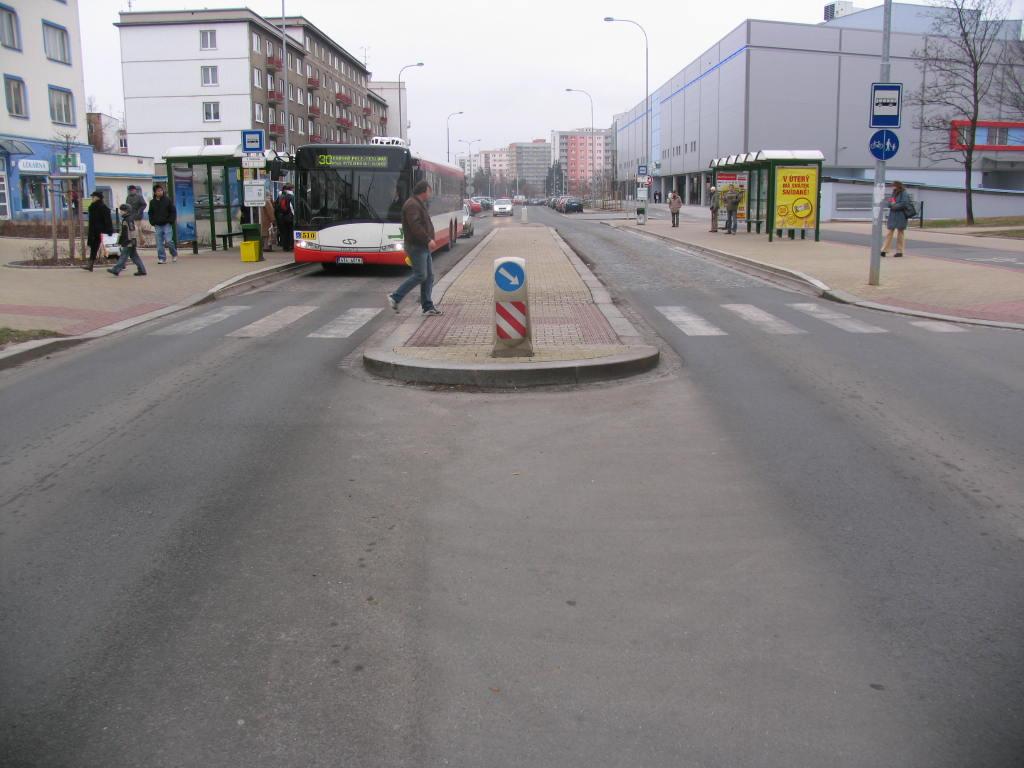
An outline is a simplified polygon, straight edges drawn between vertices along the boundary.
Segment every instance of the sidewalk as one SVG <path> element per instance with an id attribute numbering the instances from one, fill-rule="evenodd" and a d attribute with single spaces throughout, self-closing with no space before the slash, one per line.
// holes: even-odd
<path id="1" fill-rule="evenodd" d="M 419 314 L 415 291 L 406 299 L 402 312 L 415 312 L 378 347 L 364 353 L 365 367 L 379 375 L 411 382 L 511 386 L 572 383 L 627 375 L 647 370 L 658 362 L 658 349 L 644 344 L 639 334 L 612 303 L 608 292 L 552 228 L 541 226 L 496 228 L 434 287 L 434 301 L 445 313 L 439 317 L 423 317 Z M 534 353 L 532 357 L 492 358 L 495 319 L 493 261 L 500 256 L 525 258 Z"/>
<path id="2" fill-rule="evenodd" d="M 131 263 L 117 279 L 105 270 L 115 262 L 103 263 L 97 261 L 95 271 L 90 273 L 78 268 L 16 268 L 8 266 L 10 262 L 31 259 L 33 250 L 41 244 L 47 246 L 49 241 L 15 238 L 0 238 L 0 325 L 23 330 L 36 329 L 49 330 L 71 336 L 86 334 L 116 323 L 127 321 L 172 307 L 201 300 L 215 287 L 235 277 L 252 275 L 268 268 L 282 268 L 293 263 L 292 254 L 276 250 L 265 255 L 264 262 L 242 263 L 238 249 L 202 252 L 197 255 L 182 250 L 177 262 L 158 266 L 154 249 L 143 249 L 141 255 L 148 272 L 145 278 L 133 277 L 134 267 Z"/>
<path id="3" fill-rule="evenodd" d="M 743 228 L 734 236 L 710 232 L 706 210 L 700 220 L 694 219 L 698 209 L 689 208 L 676 229 L 666 220 L 649 218 L 645 226 L 637 226 L 635 221 L 616 221 L 605 223 L 627 231 L 638 232 L 689 245 L 773 271 L 783 269 L 810 285 L 816 280 L 825 286 L 814 286 L 821 294 L 847 301 L 875 304 L 917 312 L 999 323 L 1024 324 L 1024 270 L 987 263 L 968 262 L 935 255 L 934 245 L 967 241 L 963 235 L 913 230 L 907 232 L 907 256 L 900 259 L 886 258 L 881 263 L 881 286 L 868 286 L 869 254 L 867 247 L 825 241 L 777 239 L 769 243 L 766 234 L 747 233 Z M 987 237 L 984 247 L 1015 255 L 1024 254 L 1024 241 Z M 836 223 L 823 225 L 823 232 L 830 227 L 838 231 L 870 231 L 870 225 Z M 972 247 L 979 241 L 971 238 Z"/>

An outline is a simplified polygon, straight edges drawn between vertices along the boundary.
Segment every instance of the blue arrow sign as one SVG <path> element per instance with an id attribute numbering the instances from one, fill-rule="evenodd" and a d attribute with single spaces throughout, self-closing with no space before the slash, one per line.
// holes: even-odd
<path id="1" fill-rule="evenodd" d="M 525 271 L 517 262 L 502 262 L 495 271 L 495 283 L 500 290 L 507 292 L 512 292 L 520 289 L 523 285 L 525 281 Z"/>
<path id="2" fill-rule="evenodd" d="M 894 132 L 887 130 L 879 130 L 872 135 L 869 141 L 869 149 L 871 153 L 876 159 L 884 161 L 889 160 L 897 154 L 899 147 L 899 140 L 897 136 Z"/>

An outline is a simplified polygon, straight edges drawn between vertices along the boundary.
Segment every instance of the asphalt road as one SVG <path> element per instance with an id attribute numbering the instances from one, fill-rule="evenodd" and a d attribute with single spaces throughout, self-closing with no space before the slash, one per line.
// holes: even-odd
<path id="1" fill-rule="evenodd" d="M 0 373 L 0 752 L 5 766 L 798 766 L 1019 766 L 1024 755 L 1024 412 L 1024 335 L 982 327 L 944 333 L 906 319 L 822 302 L 629 233 L 530 207 L 529 223 L 552 223 L 593 266 L 629 314 L 666 348 L 662 368 L 643 378 L 581 389 L 502 393 L 402 387 L 369 378 L 359 365 L 358 347 L 394 320 L 378 310 L 399 273 L 306 274 Z M 472 245 L 440 258 L 442 270 Z"/>

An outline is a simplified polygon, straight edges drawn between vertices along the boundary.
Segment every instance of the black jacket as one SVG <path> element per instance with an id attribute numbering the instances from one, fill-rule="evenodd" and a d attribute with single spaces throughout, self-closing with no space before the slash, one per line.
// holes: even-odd
<path id="1" fill-rule="evenodd" d="M 113 226 L 110 209 L 101 200 L 96 200 L 88 207 L 88 220 L 87 241 L 89 245 L 98 245 L 102 240 L 102 234 L 113 234 Z"/>
<path id="2" fill-rule="evenodd" d="M 149 221 L 152 225 L 157 226 L 168 224 L 174 224 L 176 221 L 176 208 L 174 204 L 168 196 L 166 194 L 158 198 L 155 195 L 150 201 L 148 209 L 148 215 Z"/>

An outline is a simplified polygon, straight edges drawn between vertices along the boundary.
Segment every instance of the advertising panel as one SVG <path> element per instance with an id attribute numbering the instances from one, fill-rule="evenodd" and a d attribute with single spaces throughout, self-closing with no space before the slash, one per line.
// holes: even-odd
<path id="1" fill-rule="evenodd" d="M 818 168 L 813 166 L 781 167 L 776 168 L 775 213 L 775 227 L 783 229 L 813 229 L 816 225 L 817 213 L 816 208 L 818 197 Z"/>
<path id="2" fill-rule="evenodd" d="M 177 212 L 177 234 L 179 242 L 194 242 L 196 238 L 194 195 L 192 169 L 186 165 L 173 165 L 174 202 Z"/>
<path id="3" fill-rule="evenodd" d="M 746 221 L 747 217 L 749 175 L 747 171 L 737 172 L 724 171 L 715 173 L 716 187 L 719 197 L 719 227 L 724 228 L 727 215 L 723 197 L 730 187 L 736 187 L 742 195 L 737 212 L 737 223 Z"/>

